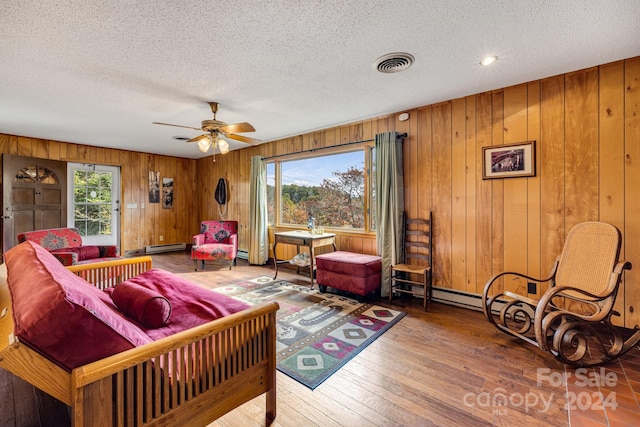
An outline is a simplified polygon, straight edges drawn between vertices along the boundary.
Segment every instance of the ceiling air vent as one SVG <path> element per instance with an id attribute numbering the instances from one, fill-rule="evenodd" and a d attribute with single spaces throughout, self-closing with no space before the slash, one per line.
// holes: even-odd
<path id="1" fill-rule="evenodd" d="M 414 61 L 414 57 L 410 54 L 406 53 L 397 52 L 384 55 L 377 59 L 373 65 L 373 68 L 383 73 L 394 73 L 403 71 L 407 69 L 412 65 Z"/>

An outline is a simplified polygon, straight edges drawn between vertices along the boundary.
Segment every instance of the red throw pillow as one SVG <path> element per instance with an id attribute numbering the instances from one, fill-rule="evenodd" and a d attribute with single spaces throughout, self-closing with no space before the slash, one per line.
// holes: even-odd
<path id="1" fill-rule="evenodd" d="M 125 315 L 135 320 L 139 323 L 150 328 L 159 328 L 166 325 L 171 314 L 171 304 L 164 296 L 150 289 L 132 283 L 124 282 L 117 285 L 109 292 L 114 303 Z"/>
<path id="2" fill-rule="evenodd" d="M 77 261 L 81 261 L 86 260 L 100 258 L 100 249 L 96 246 L 77 246 L 75 247 L 69 247 L 57 249 L 50 250 L 50 252 L 55 254 L 64 253 L 73 253 L 77 254 Z"/>
<path id="3" fill-rule="evenodd" d="M 79 256 L 79 261 L 100 258 L 100 249 L 96 246 L 80 246 L 75 248 Z"/>

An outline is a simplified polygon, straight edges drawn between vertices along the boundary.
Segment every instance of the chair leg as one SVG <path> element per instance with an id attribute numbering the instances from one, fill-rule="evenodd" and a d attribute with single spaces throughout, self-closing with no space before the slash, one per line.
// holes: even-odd
<path id="1" fill-rule="evenodd" d="M 195 271 L 198 271 L 197 265 L 198 261 L 197 259 L 194 259 L 194 267 Z"/>
<path id="2" fill-rule="evenodd" d="M 205 264 L 205 260 L 202 260 L 201 265 L 201 269 L 204 270 Z"/>
<path id="3" fill-rule="evenodd" d="M 233 269 L 232 268 L 232 266 L 234 262 L 234 260 L 229 260 L 229 270 Z"/>
<path id="4" fill-rule="evenodd" d="M 424 311 L 426 312 L 428 307 L 428 303 L 430 298 L 429 294 L 430 292 L 430 288 L 428 280 L 428 271 L 425 271 L 423 276 L 424 290 L 423 301 Z"/>
<path id="5" fill-rule="evenodd" d="M 389 291 L 388 298 L 390 303 L 392 302 L 393 296 L 393 269 L 394 268 L 390 267 L 389 274 Z"/>

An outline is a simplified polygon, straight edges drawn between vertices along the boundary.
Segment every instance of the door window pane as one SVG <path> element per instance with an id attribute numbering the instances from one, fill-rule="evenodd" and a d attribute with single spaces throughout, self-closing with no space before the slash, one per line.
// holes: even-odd
<path id="1" fill-rule="evenodd" d="M 82 236 L 110 235 L 112 232 L 111 228 L 112 218 L 111 188 L 112 184 L 112 173 L 95 171 L 75 170 L 74 175 L 74 226 L 78 228 Z"/>

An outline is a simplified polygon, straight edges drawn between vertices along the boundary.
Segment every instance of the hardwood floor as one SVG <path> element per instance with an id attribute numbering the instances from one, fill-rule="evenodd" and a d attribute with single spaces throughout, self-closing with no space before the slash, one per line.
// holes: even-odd
<path id="1" fill-rule="evenodd" d="M 578 371 L 566 368 L 545 353 L 498 332 L 484 318 L 483 313 L 436 303 L 431 304 L 428 313 L 423 313 L 420 298 L 394 299 L 393 308 L 400 308 L 409 314 L 313 391 L 278 371 L 278 414 L 274 426 L 503 426 L 634 426 L 640 418 L 640 349 L 634 349 L 619 362 L 612 363 L 604 369 Z M 264 426 L 264 397 L 258 397 L 214 422 L 211 426 Z M 220 284 L 273 274 L 273 266 L 251 266 L 240 260 L 230 272 L 226 267 L 207 264 L 202 274 L 213 274 Z M 188 254 L 175 253 L 154 255 L 154 266 L 180 273 L 193 273 L 193 266 Z M 308 285 L 309 278 L 292 270 L 279 269 L 278 278 Z M 375 303 L 389 306 L 385 299 Z"/>
<path id="2" fill-rule="evenodd" d="M 321 426 L 555 426 L 636 426 L 640 417 L 640 349 L 636 348 L 622 358 L 602 369 L 578 371 L 566 368 L 541 351 L 496 331 L 479 312 L 436 303 L 431 304 L 428 313 L 422 312 L 422 301 L 417 298 L 395 298 L 393 307 L 408 312 L 405 317 L 313 391 L 278 371 L 277 378 L 277 417 L 273 425 L 278 427 Z M 153 255 L 154 266 L 192 277 L 197 283 L 201 277 L 222 284 L 273 274 L 273 266 L 251 266 L 240 260 L 231 271 L 226 266 L 207 263 L 204 271 L 195 273 L 189 254 L 179 252 Z M 33 399 L 32 394 L 6 372 L 0 373 L 0 426 L 63 425 L 62 419 L 40 415 L 40 423 L 24 412 L 26 398 Z M 209 427 L 264 426 L 265 397 L 261 396 L 234 410 L 210 425 Z M 280 267 L 278 278 L 301 284 L 309 284 L 308 277 Z M 40 413 L 51 412 L 38 403 Z M 389 306 L 386 298 L 375 303 Z"/>

